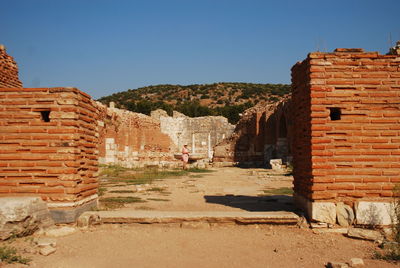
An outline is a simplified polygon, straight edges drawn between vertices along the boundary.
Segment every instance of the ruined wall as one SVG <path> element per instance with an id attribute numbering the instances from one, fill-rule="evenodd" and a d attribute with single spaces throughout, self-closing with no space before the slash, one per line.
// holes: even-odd
<path id="1" fill-rule="evenodd" d="M 220 163 L 226 165 L 238 164 L 242 166 L 259 166 L 268 167 L 270 159 L 279 158 L 286 162 L 290 153 L 290 139 L 291 123 L 289 110 L 290 104 L 290 99 L 285 99 L 277 103 L 265 105 L 258 105 L 245 111 L 242 117 L 236 126 L 233 135 L 229 138 L 216 145 L 214 149 L 215 151 L 213 161 L 215 163 Z"/>
<path id="2" fill-rule="evenodd" d="M 335 204 L 342 201 L 355 209 L 358 223 L 366 223 L 366 211 L 371 205 L 379 207 L 383 204 L 373 202 L 392 202 L 393 188 L 400 180 L 400 57 L 396 55 L 381 55 L 376 52 L 365 52 L 361 49 L 338 49 L 333 53 L 310 53 L 306 59 L 292 68 L 292 96 L 295 134 L 293 143 L 294 187 L 297 198 L 303 204 L 312 219 L 329 222 L 333 222 L 336 215 Z M 379 215 L 384 222 L 389 216 Z"/>
<path id="3" fill-rule="evenodd" d="M 90 96 L 74 88 L 2 88 L 0 92 L 0 196 L 21 196 L 30 195 L 39 196 L 47 202 L 56 221 L 71 221 L 77 216 L 78 210 L 85 206 L 92 205 L 96 201 L 98 184 L 97 177 L 97 123 L 95 119 L 98 115 Z"/>
<path id="4" fill-rule="evenodd" d="M 98 120 L 99 128 L 99 161 L 103 164 L 116 164 L 128 167 L 159 166 L 159 167 L 168 166 L 175 166 L 179 165 L 179 161 L 173 157 L 173 153 L 176 149 L 169 136 L 161 132 L 160 127 L 160 122 L 146 115 L 115 108 L 111 107 L 109 108 L 100 103 L 96 103 L 100 112 Z"/>
<path id="5" fill-rule="evenodd" d="M 187 144 L 192 156 L 196 154 L 210 160 L 214 154 L 213 147 L 222 140 L 231 136 L 234 126 L 228 122 L 227 118 L 220 116 L 209 116 L 192 118 L 175 111 L 172 117 L 169 116 L 165 113 L 158 111 L 154 111 L 151 116 L 160 121 L 161 131 L 169 136 L 177 147 L 175 153 L 180 153 L 184 144 Z"/>
<path id="6" fill-rule="evenodd" d="M 18 76 L 18 68 L 16 63 L 13 58 L 6 53 L 6 48 L 2 45 L 0 45 L 0 88 L 21 88 L 22 84 Z"/>

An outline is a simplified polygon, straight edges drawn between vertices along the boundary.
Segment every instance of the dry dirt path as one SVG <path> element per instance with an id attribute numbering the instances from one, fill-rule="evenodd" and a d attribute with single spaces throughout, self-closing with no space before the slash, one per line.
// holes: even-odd
<path id="1" fill-rule="evenodd" d="M 372 242 L 351 239 L 339 234 L 328 233 L 314 234 L 311 229 L 300 229 L 294 226 L 254 225 L 186 225 L 181 227 L 175 224 L 165 225 L 145 225 L 135 224 L 129 225 L 112 224 L 92 227 L 85 230 L 79 230 L 74 234 L 57 238 L 57 251 L 53 254 L 45 257 L 37 254 L 23 254 L 32 258 L 32 267 L 54 268 L 151 267 L 305 267 L 323 267 L 329 261 L 347 262 L 354 257 L 363 258 L 367 267 L 399 267 L 394 264 L 372 259 L 373 252 L 379 248 Z M 223 168 L 207 174 L 191 174 L 187 176 L 159 181 L 147 186 L 137 186 L 131 185 L 112 188 L 122 190 L 130 189 L 134 192 L 122 195 L 138 197 L 147 201 L 144 203 L 132 203 L 118 210 L 204 211 L 239 211 L 294 210 L 289 196 L 278 193 L 292 186 L 292 177 L 273 173 L 267 170 L 256 169 Z M 275 189 L 272 196 L 261 196 L 266 189 Z M 114 196 L 110 192 L 104 196 Z"/>
<path id="2" fill-rule="evenodd" d="M 132 190 L 135 192 L 126 194 L 109 192 L 104 196 L 132 196 L 141 198 L 146 203 L 135 203 L 127 204 L 119 210 L 126 210 L 137 209 L 141 210 L 182 211 L 238 211 L 242 210 L 253 211 L 284 210 L 292 211 L 294 208 L 291 204 L 291 198 L 283 195 L 271 194 L 275 196 L 265 197 L 263 190 L 270 189 L 287 189 L 292 187 L 292 177 L 283 175 L 287 172 L 274 172 L 270 170 L 260 169 L 221 168 L 219 169 L 213 169 L 211 173 L 193 173 L 186 176 L 155 181 L 151 185 L 143 186 L 138 186 L 132 185 L 117 187 L 113 187 L 113 191 L 124 190 Z"/>
<path id="3" fill-rule="evenodd" d="M 398 266 L 382 261 L 372 260 L 371 256 L 376 247 L 372 242 L 350 239 L 337 234 L 313 234 L 311 230 L 299 229 L 295 227 L 275 226 L 222 226 L 211 228 L 204 228 L 192 229 L 167 226 L 131 225 L 105 225 L 97 227 L 91 231 L 79 232 L 69 236 L 57 238 L 57 252 L 47 257 L 37 255 L 33 255 L 33 263 L 35 267 L 51 268 L 90 268 L 129 267 L 167 268 L 171 267 L 227 267 L 231 268 L 236 267 L 293 267 L 322 268 L 329 261 L 347 262 L 354 257 L 363 258 L 367 267 L 377 267 L 381 268 Z"/>

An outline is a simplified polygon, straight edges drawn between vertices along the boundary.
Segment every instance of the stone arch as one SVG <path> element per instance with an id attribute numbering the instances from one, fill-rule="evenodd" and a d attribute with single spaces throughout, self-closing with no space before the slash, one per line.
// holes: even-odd
<path id="1" fill-rule="evenodd" d="M 277 128 L 278 130 L 278 138 L 287 138 L 288 133 L 287 128 L 287 123 L 285 114 L 283 113 L 280 118 L 279 123 Z"/>

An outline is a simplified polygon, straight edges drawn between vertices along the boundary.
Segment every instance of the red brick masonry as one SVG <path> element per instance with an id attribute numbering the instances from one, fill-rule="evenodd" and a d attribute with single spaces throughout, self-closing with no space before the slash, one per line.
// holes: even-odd
<path id="1" fill-rule="evenodd" d="M 0 45 L 0 88 L 22 88 L 22 84 L 18 76 L 18 68 L 16 63 L 13 58 L 7 54 L 4 46 Z"/>
<path id="2" fill-rule="evenodd" d="M 98 111 L 93 105 L 94 103 L 88 95 L 74 88 L 7 88 L 0 90 L 0 196 L 27 195 L 38 195 L 48 202 L 50 206 L 56 207 L 60 204 L 70 206 L 77 206 L 79 202 L 83 203 L 88 200 L 96 198 L 98 184 L 97 180 L 98 158 L 97 146 L 98 140 L 96 119 Z"/>
<path id="3" fill-rule="evenodd" d="M 358 200 L 391 200 L 395 184 L 400 182 L 400 56 L 392 55 L 381 55 L 376 52 L 365 52 L 361 49 L 338 49 L 333 53 L 311 52 L 305 60 L 292 67 L 292 109 L 294 128 L 292 148 L 294 167 L 294 189 L 297 195 L 311 201 L 327 201 L 352 203 Z"/>

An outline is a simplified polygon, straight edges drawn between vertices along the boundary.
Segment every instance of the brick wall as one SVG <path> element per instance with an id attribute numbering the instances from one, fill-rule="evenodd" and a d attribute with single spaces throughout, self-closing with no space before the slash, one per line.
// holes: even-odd
<path id="1" fill-rule="evenodd" d="M 160 122 L 146 115 L 115 108 L 110 108 L 100 103 L 96 103 L 99 110 L 98 125 L 99 123 L 99 151 L 100 163 L 105 164 L 116 164 L 128 167 L 158 166 L 179 165 L 179 161 L 173 157 L 173 152 L 175 151 L 175 147 L 168 135 L 161 132 L 160 126 Z"/>
<path id="2" fill-rule="evenodd" d="M 289 145 L 290 141 L 291 121 L 288 107 L 290 106 L 290 102 L 287 98 L 277 103 L 265 105 L 258 105 L 249 109 L 244 112 L 242 117 L 236 126 L 233 135 L 215 146 L 213 162 L 220 162 L 236 164 L 243 166 L 259 166 L 268 167 L 270 159 L 281 158 L 285 162 L 290 154 Z"/>
<path id="3" fill-rule="evenodd" d="M 342 201 L 354 206 L 356 201 L 365 200 L 390 202 L 395 184 L 400 182 L 400 57 L 396 55 L 381 55 L 376 52 L 365 52 L 361 49 L 338 49 L 333 53 L 310 53 L 306 59 L 292 68 L 292 94 L 294 122 L 293 152 L 294 172 L 294 188 L 297 195 L 313 202 L 338 202 Z"/>
<path id="4" fill-rule="evenodd" d="M 16 63 L 13 58 L 6 53 L 6 48 L 2 45 L 0 45 L 0 88 L 22 88 L 22 84 L 18 76 L 18 68 Z"/>
<path id="5" fill-rule="evenodd" d="M 41 196 L 43 200 L 47 201 L 50 208 L 63 208 L 79 206 L 97 198 L 97 189 L 98 185 L 97 176 L 97 123 L 95 119 L 98 113 L 90 96 L 74 88 L 7 88 L 0 90 L 0 196 L 13 196 L 28 195 Z"/>

